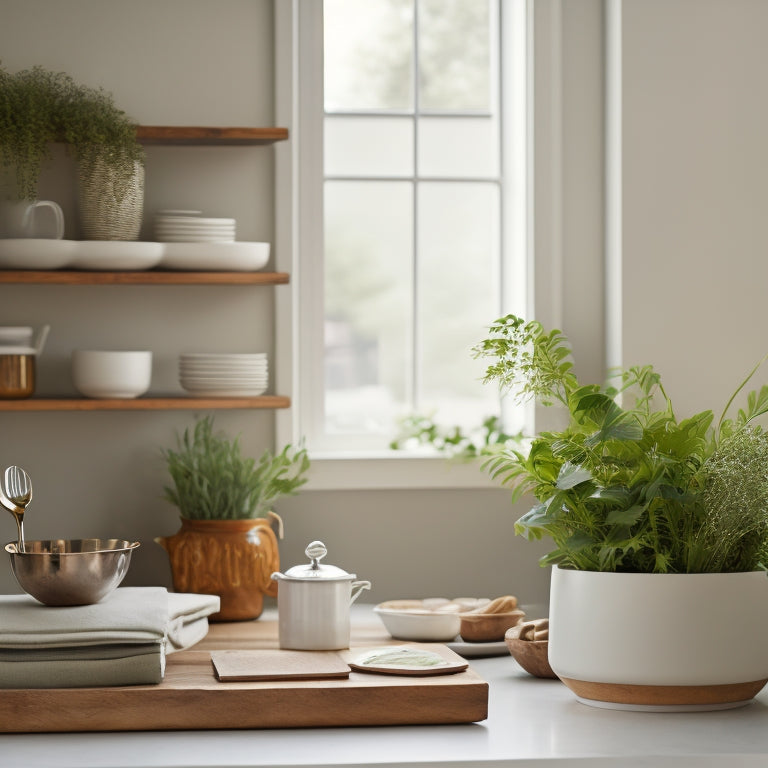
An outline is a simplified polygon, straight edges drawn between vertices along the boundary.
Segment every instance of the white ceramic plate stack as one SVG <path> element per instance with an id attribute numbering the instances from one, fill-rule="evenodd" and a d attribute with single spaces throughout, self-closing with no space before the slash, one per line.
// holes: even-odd
<path id="1" fill-rule="evenodd" d="M 216 218 L 202 217 L 199 211 L 159 211 L 155 217 L 155 237 L 160 242 L 185 242 L 208 243 L 234 242 L 236 233 L 236 220 L 231 218 Z"/>
<path id="2" fill-rule="evenodd" d="M 185 353 L 179 357 L 179 378 L 182 388 L 192 395 L 200 397 L 240 397 L 261 395 L 266 391 L 268 383 L 268 363 L 266 353 L 241 354 L 213 353 Z"/>

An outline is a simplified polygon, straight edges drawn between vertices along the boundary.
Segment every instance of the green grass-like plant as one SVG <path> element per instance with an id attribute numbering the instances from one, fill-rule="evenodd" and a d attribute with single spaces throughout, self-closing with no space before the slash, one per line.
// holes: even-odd
<path id="1" fill-rule="evenodd" d="M 488 337 L 475 347 L 474 356 L 491 358 L 485 377 L 520 402 L 533 399 L 542 404 L 562 406 L 569 420 L 563 430 L 542 432 L 531 441 L 529 451 L 509 447 L 483 464 L 493 477 L 512 488 L 513 503 L 529 492 L 539 502 L 516 522 L 515 533 L 529 539 L 551 538 L 555 548 L 540 561 L 580 570 L 671 573 L 734 572 L 762 569 L 768 561 L 768 436 L 755 420 L 768 410 L 768 385 L 747 395 L 746 404 L 732 419 L 727 415 L 736 397 L 741 393 L 762 362 L 740 383 L 716 424 L 711 410 L 678 420 L 658 374 L 650 365 L 617 371 L 606 385 L 581 385 L 576 377 L 567 338 L 558 330 L 546 331 L 540 323 L 509 315 L 494 322 Z"/>
<path id="2" fill-rule="evenodd" d="M 310 463 L 306 449 L 302 446 L 295 449 L 289 444 L 279 453 L 264 452 L 258 461 L 242 455 L 239 438 L 231 439 L 223 434 L 214 432 L 212 416 L 197 420 L 193 429 L 187 428 L 177 439 L 176 449 L 162 450 L 173 484 L 164 488 L 164 498 L 178 508 L 183 518 L 198 520 L 229 519 L 249 519 L 265 516 L 279 497 L 294 495 L 307 480 L 306 476 Z"/>

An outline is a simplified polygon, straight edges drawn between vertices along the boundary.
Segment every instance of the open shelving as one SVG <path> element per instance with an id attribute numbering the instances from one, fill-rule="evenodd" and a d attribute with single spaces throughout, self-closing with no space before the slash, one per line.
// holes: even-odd
<path id="1" fill-rule="evenodd" d="M 288 284 L 289 274 L 282 272 L 205 272 L 151 270 L 141 271 L 38 270 L 0 269 L 0 284 L 73 285 L 136 285 L 181 286 L 188 285 L 227 286 L 262 286 Z M 134 399 L 95 399 L 79 397 L 47 397 L 39 396 L 18 400 L 0 400 L 0 412 L 143 410 L 254 409 L 278 409 L 290 407 L 290 398 L 277 395 L 263 395 L 251 397 L 198 397 L 179 395 L 141 397 Z M 246 146 L 267 145 L 288 139 L 288 129 L 280 127 L 137 126 L 137 138 L 142 144 L 178 146 L 191 145 L 214 146 Z"/>

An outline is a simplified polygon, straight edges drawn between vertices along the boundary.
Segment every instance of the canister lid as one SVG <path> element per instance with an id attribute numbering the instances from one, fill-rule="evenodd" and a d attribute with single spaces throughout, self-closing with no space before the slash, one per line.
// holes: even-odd
<path id="1" fill-rule="evenodd" d="M 311 563 L 294 566 L 286 571 L 285 577 L 290 579 L 316 581 L 321 580 L 351 580 L 355 578 L 355 574 L 350 574 L 342 569 L 332 565 L 324 565 L 319 562 L 327 553 L 327 547 L 320 541 L 312 541 L 304 551 Z"/>

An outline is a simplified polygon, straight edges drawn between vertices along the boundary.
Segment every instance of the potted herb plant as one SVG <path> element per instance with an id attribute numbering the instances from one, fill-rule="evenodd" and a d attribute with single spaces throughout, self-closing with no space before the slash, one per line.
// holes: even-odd
<path id="1" fill-rule="evenodd" d="M 177 438 L 176 448 L 162 451 L 172 483 L 165 487 L 165 499 L 178 508 L 181 518 L 181 529 L 172 537 L 162 537 L 155 539 L 169 554 L 175 591 L 220 595 L 222 608 L 211 620 L 236 620 L 257 618 L 262 614 L 264 594 L 276 595 L 276 584 L 270 577 L 280 566 L 277 538 L 272 529 L 272 519 L 281 522 L 271 507 L 280 497 L 295 494 L 306 481 L 309 461 L 306 448 L 287 446 L 279 453 L 265 451 L 257 461 L 242 454 L 239 439 L 214 432 L 212 416 L 200 419 Z"/>
<path id="2" fill-rule="evenodd" d="M 55 72 L 37 66 L 11 73 L 0 66 L 0 163 L 14 174 L 16 197 L 21 200 L 36 200 L 40 170 L 50 158 L 50 143 L 64 141 L 77 161 L 81 224 L 86 239 L 131 240 L 138 238 L 142 218 L 145 151 L 136 139 L 136 124 L 115 105 L 112 95 L 102 89 L 77 84 L 67 73 Z"/>
<path id="3" fill-rule="evenodd" d="M 561 430 L 543 432 L 532 439 L 527 450 L 509 447 L 484 463 L 491 475 L 513 488 L 513 502 L 530 493 L 537 503 L 516 522 L 516 533 L 530 539 L 551 538 L 554 548 L 541 562 L 552 567 L 549 659 L 554 672 L 586 703 L 628 707 L 717 708 L 736 706 L 748 702 L 768 681 L 768 575 L 768 436 L 756 421 L 768 410 L 768 386 L 748 394 L 735 416 L 728 415 L 759 366 L 736 389 L 716 422 L 712 410 L 679 419 L 652 366 L 621 369 L 606 385 L 582 384 L 575 377 L 568 341 L 559 330 L 547 332 L 540 323 L 509 315 L 493 323 L 488 337 L 475 347 L 475 355 L 491 359 L 484 378 L 520 401 L 532 399 L 543 405 L 560 406 L 567 422 Z"/>

